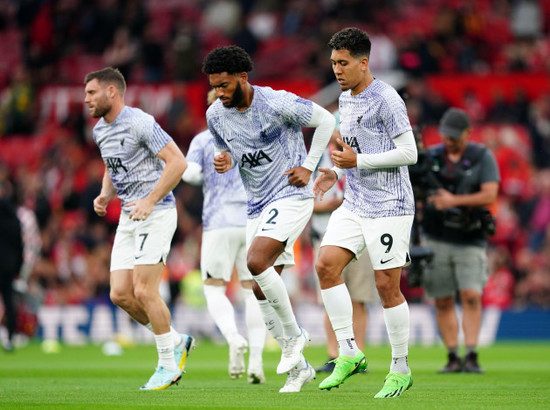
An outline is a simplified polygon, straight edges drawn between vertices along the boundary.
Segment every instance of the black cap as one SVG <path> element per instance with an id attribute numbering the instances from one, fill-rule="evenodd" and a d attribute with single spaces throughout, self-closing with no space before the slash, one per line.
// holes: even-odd
<path id="1" fill-rule="evenodd" d="M 466 129 L 470 128 L 470 119 L 465 111 L 457 108 L 449 108 L 444 114 L 441 119 L 439 129 L 439 133 L 444 136 L 454 139 L 458 139 Z"/>

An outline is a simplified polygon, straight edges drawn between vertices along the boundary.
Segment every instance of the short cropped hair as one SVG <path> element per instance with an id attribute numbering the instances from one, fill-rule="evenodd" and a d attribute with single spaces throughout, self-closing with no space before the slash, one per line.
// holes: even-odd
<path id="1" fill-rule="evenodd" d="M 370 57 L 371 45 L 370 39 L 367 33 L 355 27 L 350 27 L 341 30 L 333 35 L 328 44 L 329 47 L 334 50 L 348 50 L 351 56 L 356 58 L 359 57 Z"/>
<path id="2" fill-rule="evenodd" d="M 203 63 L 202 72 L 208 75 L 213 74 L 217 74 L 225 72 L 229 74 L 234 74 L 252 71 L 254 67 L 253 63 L 248 53 L 243 49 L 234 45 L 226 46 L 218 47 L 211 51 L 206 57 Z"/>
<path id="3" fill-rule="evenodd" d="M 89 73 L 85 76 L 84 83 L 85 84 L 94 79 L 97 79 L 99 83 L 105 83 L 103 84 L 114 85 L 118 90 L 122 97 L 126 90 L 126 83 L 124 77 L 120 71 L 116 68 L 111 67 L 107 67 L 97 71 Z"/>

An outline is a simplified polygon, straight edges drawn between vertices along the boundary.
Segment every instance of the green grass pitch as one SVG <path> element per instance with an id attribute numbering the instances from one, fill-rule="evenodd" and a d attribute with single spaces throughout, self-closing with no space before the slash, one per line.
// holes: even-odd
<path id="1" fill-rule="evenodd" d="M 277 392 L 287 377 L 276 375 L 275 369 L 281 354 L 277 351 L 264 351 L 264 367 L 268 381 L 262 385 L 249 385 L 245 379 L 231 380 L 227 373 L 228 348 L 200 340 L 189 356 L 184 376 L 179 384 L 162 391 L 143 392 L 138 389 L 150 377 L 156 364 L 156 351 L 153 345 L 126 348 L 121 356 L 104 356 L 100 346 L 91 345 L 79 347 L 63 346 L 58 354 L 44 354 L 36 343 L 9 353 L 0 352 L 0 409 L 122 409 L 171 407 L 178 408 L 259 409 L 353 409 L 363 408 L 452 409 L 469 408 L 550 409 L 550 345 L 541 343 L 502 343 L 480 349 L 480 363 L 486 371 L 484 375 L 470 374 L 437 375 L 436 371 L 444 364 L 445 350 L 441 347 L 412 346 L 409 351 L 409 358 L 414 380 L 414 386 L 399 399 L 374 399 L 388 370 L 390 350 L 388 346 L 368 347 L 364 349 L 369 361 L 369 372 L 349 378 L 340 388 L 322 392 L 317 387 L 324 374 L 295 394 L 281 394 Z M 324 346 L 316 346 L 305 349 L 306 358 L 315 366 L 321 365 L 325 358 Z"/>

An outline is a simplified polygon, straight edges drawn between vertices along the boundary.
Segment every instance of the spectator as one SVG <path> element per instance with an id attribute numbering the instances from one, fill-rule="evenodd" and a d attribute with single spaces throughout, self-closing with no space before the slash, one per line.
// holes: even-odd
<path id="1" fill-rule="evenodd" d="M 542 168 L 546 168 L 550 167 L 550 94 L 543 94 L 541 97 L 534 101 L 531 107 L 529 125 L 530 135 L 532 139 L 533 146 L 534 162 L 535 166 Z"/>
<path id="2" fill-rule="evenodd" d="M 489 252 L 490 268 L 491 273 L 483 291 L 482 300 L 483 307 L 496 307 L 504 310 L 512 307 L 514 299 L 514 294 L 515 278 L 509 267 L 510 265 L 510 258 L 509 251 L 503 246 Z"/>
<path id="3" fill-rule="evenodd" d="M 537 181 L 538 191 L 534 203 L 530 224 L 531 231 L 529 245 L 534 252 L 541 251 L 548 239 L 548 227 L 550 227 L 550 170 L 545 170 L 538 173 Z"/>
<path id="4" fill-rule="evenodd" d="M 119 69 L 125 78 L 131 78 L 133 67 L 138 56 L 138 44 L 131 36 L 130 30 L 126 26 L 121 26 L 116 30 L 113 41 L 110 46 L 107 47 L 103 55 L 105 64 Z"/>
<path id="5" fill-rule="evenodd" d="M 8 180 L 2 179 L 0 183 L 0 290 L 3 300 L 8 336 L 6 341 L 2 344 L 5 350 L 10 351 L 14 350 L 13 343 L 13 339 L 16 328 L 16 313 L 14 299 L 13 282 L 15 278 L 19 273 L 23 262 L 23 245 L 20 222 L 17 216 L 15 205 L 11 199 L 12 193 L 12 188 Z"/>
<path id="6" fill-rule="evenodd" d="M 158 82 L 164 80 L 164 51 L 161 43 L 157 37 L 157 34 L 153 25 L 150 24 L 146 26 L 143 36 L 141 51 L 141 60 L 144 71 L 144 76 L 143 80 L 146 82 Z"/>
<path id="7" fill-rule="evenodd" d="M 15 68 L 12 74 L 11 83 L 2 101 L 0 101 L 0 135 L 13 134 L 32 134 L 34 130 L 36 115 L 35 92 L 29 73 L 25 67 L 20 65 Z"/>

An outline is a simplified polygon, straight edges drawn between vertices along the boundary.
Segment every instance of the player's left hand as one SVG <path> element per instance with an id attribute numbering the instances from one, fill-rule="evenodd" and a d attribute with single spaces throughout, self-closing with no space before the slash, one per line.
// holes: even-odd
<path id="1" fill-rule="evenodd" d="M 229 153 L 224 151 L 220 153 L 214 157 L 214 162 L 213 162 L 216 172 L 220 173 L 224 173 L 230 170 L 232 165 L 231 158 L 229 154 Z"/>
<path id="2" fill-rule="evenodd" d="M 132 220 L 139 221 L 139 220 L 143 221 L 147 219 L 154 209 L 155 203 L 154 203 L 146 197 L 147 198 L 140 199 L 129 203 L 124 206 L 127 207 L 133 207 L 132 211 L 130 212 L 129 217 Z"/>
<path id="3" fill-rule="evenodd" d="M 433 204 L 437 210 L 442 210 L 454 207 L 455 206 L 454 195 L 450 192 L 441 188 L 437 190 L 436 194 L 428 197 L 427 201 Z"/>
<path id="4" fill-rule="evenodd" d="M 336 143 L 344 150 L 340 151 L 336 150 L 332 152 L 331 156 L 334 164 L 339 168 L 344 169 L 352 168 L 357 166 L 357 155 L 349 145 L 344 142 L 341 138 L 337 138 Z"/>
<path id="5" fill-rule="evenodd" d="M 284 175 L 289 175 L 288 180 L 291 185 L 298 187 L 303 187 L 307 185 L 310 179 L 312 172 L 306 168 L 302 167 L 294 167 L 284 173 Z"/>

